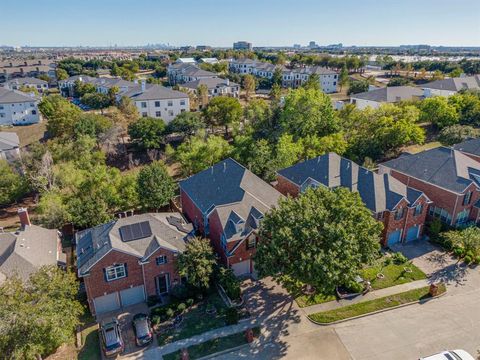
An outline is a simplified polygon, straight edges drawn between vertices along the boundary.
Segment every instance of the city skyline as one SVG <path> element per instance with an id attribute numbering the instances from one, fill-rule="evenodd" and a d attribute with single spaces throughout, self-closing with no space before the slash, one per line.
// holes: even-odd
<path id="1" fill-rule="evenodd" d="M 410 44 L 425 44 L 435 46 L 480 46 L 480 2 L 473 0 L 461 0 L 454 2 L 445 0 L 405 1 L 389 1 L 379 6 L 377 1 L 365 0 L 360 8 L 354 0 L 346 0 L 340 4 L 305 0 L 298 1 L 293 9 L 290 1 L 282 0 L 246 1 L 232 14 L 232 8 L 217 0 L 207 0 L 200 3 L 188 0 L 179 3 L 139 0 L 134 3 L 109 0 L 98 2 L 87 0 L 77 3 L 48 0 L 44 2 L 25 0 L 20 7 L 16 1 L 6 0 L 1 8 L 10 15 L 2 20 L 0 35 L 0 44 L 12 46 L 135 46 L 151 44 L 169 44 L 173 46 L 196 45 L 209 45 L 215 47 L 231 47 L 234 41 L 243 40 L 251 42 L 255 46 L 291 46 L 295 44 L 307 45 L 311 40 L 320 45 L 342 43 L 346 46 L 396 46 Z"/>

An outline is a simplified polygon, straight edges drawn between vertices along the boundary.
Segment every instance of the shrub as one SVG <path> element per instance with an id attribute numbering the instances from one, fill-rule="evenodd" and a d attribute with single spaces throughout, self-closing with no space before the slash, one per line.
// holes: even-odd
<path id="1" fill-rule="evenodd" d="M 179 305 L 178 303 L 177 310 L 178 312 L 182 313 L 186 310 L 186 306 L 185 303 L 180 303 Z"/>
<path id="2" fill-rule="evenodd" d="M 357 281 L 353 281 L 346 285 L 347 290 L 352 293 L 360 293 L 363 291 L 364 287 L 363 283 L 355 282 Z"/>
<path id="3" fill-rule="evenodd" d="M 157 315 L 153 316 L 152 317 L 152 323 L 154 326 L 160 324 L 161 321 L 161 317 Z"/>
<path id="4" fill-rule="evenodd" d="M 226 324 L 229 325 L 233 325 L 238 323 L 239 319 L 239 314 L 237 309 L 233 307 L 232 308 L 228 308 L 226 311 Z"/>
<path id="5" fill-rule="evenodd" d="M 480 255 L 478 256 L 476 256 L 473 261 L 474 261 L 474 263 L 478 265 L 479 263 L 480 265 Z"/>
<path id="6" fill-rule="evenodd" d="M 191 307 L 194 303 L 194 299 L 190 298 L 189 297 L 186 301 L 186 303 L 187 307 Z"/>
<path id="7" fill-rule="evenodd" d="M 470 264 L 472 261 L 472 260 L 471 256 L 467 255 L 463 258 L 463 259 L 466 264 Z"/>
<path id="8" fill-rule="evenodd" d="M 147 300 L 147 304 L 150 308 L 151 307 L 161 302 L 161 298 L 157 295 L 150 295 L 152 296 L 148 296 Z"/>
<path id="9" fill-rule="evenodd" d="M 391 257 L 387 257 L 384 262 L 384 265 L 387 266 L 391 264 L 393 260 L 392 259 Z"/>
<path id="10" fill-rule="evenodd" d="M 464 256 L 464 251 L 463 249 L 459 247 L 455 247 L 453 250 L 454 255 L 461 258 L 462 257 Z"/>
<path id="11" fill-rule="evenodd" d="M 442 224 L 440 220 L 441 219 L 436 218 L 430 223 L 429 228 L 429 233 L 432 239 L 437 239 L 439 235 L 442 230 Z"/>
<path id="12" fill-rule="evenodd" d="M 173 286 L 170 293 L 171 295 L 172 296 L 182 301 L 185 300 L 191 296 L 191 292 L 187 286 L 183 284 L 178 284 L 174 286 Z"/>
<path id="13" fill-rule="evenodd" d="M 173 309 L 169 308 L 168 308 L 165 313 L 166 318 L 169 319 L 173 318 L 173 317 L 175 314 Z"/>
<path id="14" fill-rule="evenodd" d="M 241 294 L 240 282 L 239 281 L 234 274 L 232 269 L 228 269 L 221 266 L 218 273 L 218 280 L 221 285 L 224 289 L 227 295 L 231 300 L 235 300 L 239 298 Z"/>
<path id="15" fill-rule="evenodd" d="M 401 252 L 397 252 L 393 254 L 392 259 L 393 257 L 393 262 L 398 265 L 406 263 L 408 260 Z"/>

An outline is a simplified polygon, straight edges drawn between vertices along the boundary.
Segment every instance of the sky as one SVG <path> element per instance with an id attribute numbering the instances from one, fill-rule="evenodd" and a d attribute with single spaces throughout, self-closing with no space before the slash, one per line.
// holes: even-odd
<path id="1" fill-rule="evenodd" d="M 176 46 L 190 45 L 231 46 L 234 41 L 241 40 L 252 42 L 254 46 L 290 46 L 295 43 L 306 45 L 310 40 L 322 45 L 341 43 L 348 45 L 392 46 L 407 44 L 421 44 L 455 46 L 480 46 L 480 0 L 337 0 L 333 1 L 315 0 L 110 0 L 0 0 L 0 45 L 25 46 L 117 46 L 167 43 Z"/>

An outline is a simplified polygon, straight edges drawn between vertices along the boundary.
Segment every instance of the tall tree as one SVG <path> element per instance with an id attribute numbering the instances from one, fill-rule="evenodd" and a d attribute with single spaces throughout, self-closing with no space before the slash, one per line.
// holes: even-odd
<path id="1" fill-rule="evenodd" d="M 245 91 L 245 95 L 247 100 L 249 100 L 251 95 L 251 94 L 255 92 L 256 82 L 256 81 L 253 75 L 249 74 L 248 74 L 243 77 L 243 87 Z"/>
<path id="2" fill-rule="evenodd" d="M 260 234 L 262 241 L 259 242 L 255 259 L 255 266 L 260 275 L 287 275 L 294 279 L 314 286 L 319 293 L 331 294 L 337 285 L 346 285 L 355 279 L 361 267 L 374 259 L 378 251 L 382 224 L 376 221 L 363 203 L 359 195 L 344 188 L 330 190 L 323 187 L 308 189 L 299 197 L 295 199 L 289 198 L 281 201 L 277 207 L 267 213 L 261 225 Z"/>
<path id="3" fill-rule="evenodd" d="M 157 161 L 142 168 L 138 174 L 137 185 L 137 190 L 140 203 L 144 209 L 157 209 L 163 206 L 168 205 L 170 200 L 174 197 L 177 185 L 169 175 L 166 167 L 163 162 Z"/>
<path id="4" fill-rule="evenodd" d="M 180 275 L 187 277 L 187 282 L 199 290 L 205 290 L 209 288 L 210 284 L 210 280 L 213 273 L 214 266 L 216 263 L 214 252 L 208 239 L 195 238 L 190 240 L 187 242 L 185 252 L 181 253 L 177 259 L 177 267 Z"/>
<path id="5" fill-rule="evenodd" d="M 169 134 L 175 133 L 180 134 L 183 136 L 193 135 L 199 131 L 207 126 L 201 117 L 199 112 L 182 112 L 175 117 L 167 126 L 166 131 Z"/>
<path id="6" fill-rule="evenodd" d="M 423 100 L 420 104 L 420 122 L 430 122 L 437 126 L 437 127 L 441 129 L 444 127 L 453 125 L 459 122 L 459 115 L 455 106 L 449 103 L 445 97 L 434 97 Z"/>
<path id="7" fill-rule="evenodd" d="M 44 117 L 48 119 L 47 126 L 47 130 L 54 136 L 71 136 L 74 124 L 77 118 L 81 113 L 81 110 L 60 95 L 50 95 L 43 98 L 39 105 L 39 108 Z"/>
<path id="8" fill-rule="evenodd" d="M 311 74 L 308 79 L 303 86 L 306 89 L 312 89 L 316 90 L 321 91 L 320 80 L 320 78 L 318 74 Z"/>
<path id="9" fill-rule="evenodd" d="M 345 65 L 341 69 L 338 80 L 338 84 L 340 85 L 340 92 L 342 91 L 343 87 L 343 86 L 347 85 L 349 81 L 349 77 L 348 70 Z"/>
<path id="10" fill-rule="evenodd" d="M 25 195 L 28 190 L 28 186 L 23 176 L 15 169 L 4 159 L 0 159 L 0 204 L 6 205 L 18 200 Z"/>
<path id="11" fill-rule="evenodd" d="M 225 130 L 225 133 L 228 137 L 228 130 L 229 126 L 235 125 L 239 123 L 242 117 L 243 111 L 242 106 L 236 98 L 221 96 L 212 99 L 207 106 L 204 111 L 204 115 L 208 123 L 213 126 L 224 126 Z"/>
<path id="12" fill-rule="evenodd" d="M 138 144 L 147 149 L 158 149 L 164 142 L 164 137 L 166 133 L 166 125 L 162 119 L 147 117 L 142 117 L 135 122 L 131 123 L 128 127 L 128 133 L 130 137 L 133 142 Z"/>
<path id="13" fill-rule="evenodd" d="M 330 97 L 319 90 L 300 88 L 295 90 L 291 90 L 285 99 L 285 103 L 281 115 L 280 121 L 284 130 L 293 135 L 297 139 L 312 134 L 320 136 L 328 135 L 336 131 L 339 127 L 338 120 L 332 105 Z"/>

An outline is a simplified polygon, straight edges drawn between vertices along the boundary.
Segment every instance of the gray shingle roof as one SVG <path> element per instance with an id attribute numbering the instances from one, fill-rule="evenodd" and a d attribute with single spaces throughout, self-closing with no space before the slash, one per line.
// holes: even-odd
<path id="1" fill-rule="evenodd" d="M 142 260 L 146 260 L 154 251 L 161 247 L 169 249 L 175 252 L 183 252 L 185 248 L 185 243 L 189 235 L 193 229 L 192 225 L 185 222 L 180 214 L 176 213 L 149 213 L 118 219 L 106 224 L 100 225 L 80 232 L 76 234 L 77 252 L 77 265 L 80 276 L 85 275 L 89 269 L 111 250 L 119 250 L 137 257 Z M 151 235 L 131 241 L 123 241 L 120 233 L 120 228 L 127 225 L 140 223 L 145 221 L 149 223 L 151 231 Z"/>
<path id="2" fill-rule="evenodd" d="M 382 165 L 413 177 L 449 190 L 458 193 L 462 193 L 471 183 L 480 184 L 480 163 L 463 154 L 459 151 L 446 147 L 440 147 L 413 154 L 405 154 L 396 159 L 391 160 L 380 165 Z"/>
<path id="3" fill-rule="evenodd" d="M 467 153 L 475 155 L 480 156 L 480 139 L 476 138 L 477 139 L 468 139 L 460 143 L 454 145 L 453 148 L 460 151 L 464 153 Z"/>
<path id="4" fill-rule="evenodd" d="M 458 91 L 465 89 L 480 89 L 480 75 L 474 75 L 476 76 L 462 77 L 453 78 L 438 80 L 422 85 L 422 88 L 426 88 L 439 90 Z"/>
<path id="5" fill-rule="evenodd" d="M 228 240 L 232 240 L 234 235 L 241 238 L 242 234 L 236 232 L 232 233 L 229 222 L 239 218 L 243 221 L 249 223 L 252 217 L 259 218 L 278 203 L 279 199 L 283 197 L 278 191 L 231 158 L 227 158 L 207 169 L 180 182 L 180 187 L 193 201 L 203 214 L 216 210 Z"/>
<path id="6" fill-rule="evenodd" d="M 6 84 L 17 84 L 21 86 L 22 85 L 28 84 L 41 85 L 48 85 L 48 82 L 37 78 L 31 77 L 25 77 L 23 78 L 18 78 L 7 81 Z"/>
<path id="7" fill-rule="evenodd" d="M 351 95 L 351 98 L 361 99 L 366 100 L 378 102 L 385 102 L 392 103 L 397 102 L 403 100 L 409 100 L 414 97 L 418 97 L 423 96 L 423 91 L 419 88 L 408 86 L 398 86 L 394 87 L 387 87 L 370 91 L 354 94 Z"/>
<path id="8" fill-rule="evenodd" d="M 0 233 L 0 273 L 7 277 L 17 274 L 20 278 L 24 280 L 28 279 L 29 275 L 45 265 L 56 265 L 60 262 L 65 262 L 65 254 L 58 254 L 58 237 L 57 230 L 46 229 L 36 225 L 32 225 L 15 233 Z"/>
<path id="9" fill-rule="evenodd" d="M 381 212 L 387 210 L 393 210 L 400 200 L 404 198 L 412 205 L 424 193 L 408 187 L 387 174 L 381 175 L 366 169 L 349 160 L 342 157 L 335 153 L 329 153 L 313 159 L 308 160 L 278 171 L 278 174 L 289 180 L 299 186 L 302 190 L 310 185 L 321 184 L 329 188 L 334 188 L 340 186 L 345 187 L 354 192 L 358 192 L 363 201 L 368 208 L 375 213 Z"/>
<path id="10" fill-rule="evenodd" d="M 188 98 L 188 94 L 178 91 L 167 88 L 159 85 L 153 84 L 147 84 L 145 91 L 142 91 L 140 85 L 132 89 L 124 94 L 123 95 L 131 98 L 136 101 L 147 100 L 175 99 L 179 99 Z"/>
<path id="11" fill-rule="evenodd" d="M 16 103 L 33 102 L 37 101 L 37 99 L 28 95 L 18 91 L 5 89 L 0 87 L 0 104 Z"/>
<path id="12" fill-rule="evenodd" d="M 18 135 L 14 132 L 0 132 L 0 151 L 5 151 L 12 150 L 19 147 L 19 143 L 20 144 Z"/>

